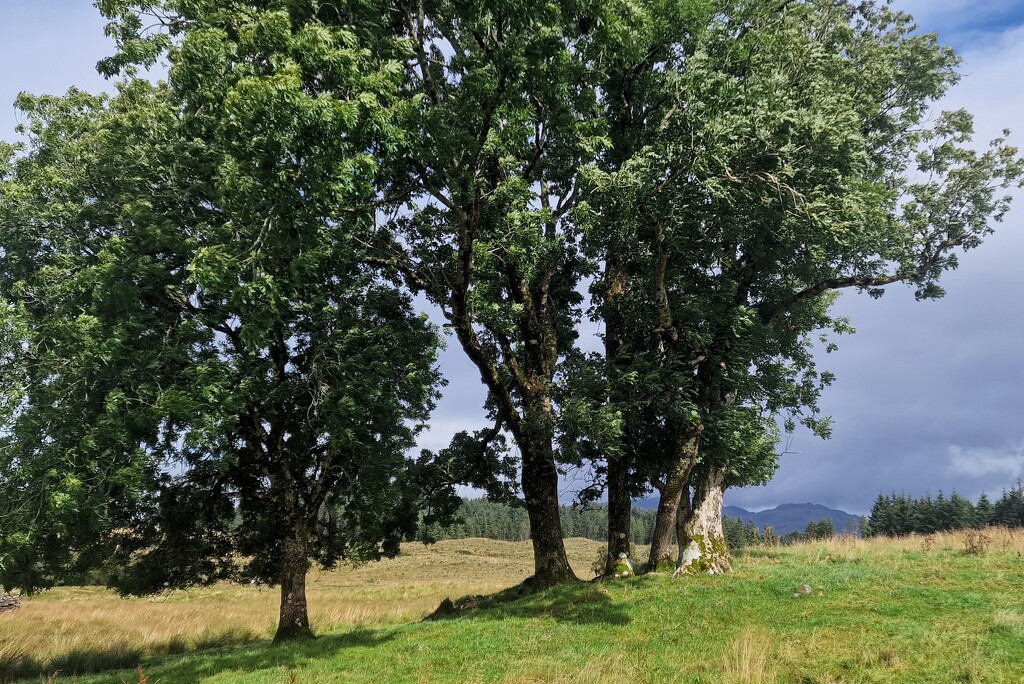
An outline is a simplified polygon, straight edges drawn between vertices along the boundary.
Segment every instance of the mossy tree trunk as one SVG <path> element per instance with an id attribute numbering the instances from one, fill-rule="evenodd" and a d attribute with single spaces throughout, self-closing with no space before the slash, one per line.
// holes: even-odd
<path id="1" fill-rule="evenodd" d="M 709 466 L 698 478 L 694 493 L 692 511 L 681 526 L 682 534 L 680 541 L 678 562 L 675 574 L 696 574 L 701 573 L 718 574 L 731 572 L 731 558 L 725 541 L 723 525 L 722 508 L 724 491 L 725 469 L 715 466 Z"/>

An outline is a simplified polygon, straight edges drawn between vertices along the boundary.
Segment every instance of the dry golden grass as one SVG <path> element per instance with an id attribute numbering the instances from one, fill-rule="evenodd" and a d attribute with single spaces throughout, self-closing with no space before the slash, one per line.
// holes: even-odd
<path id="1" fill-rule="evenodd" d="M 773 684 L 779 679 L 772 654 L 772 639 L 763 630 L 756 628 L 746 628 L 723 653 L 722 684 Z"/>
<path id="2" fill-rule="evenodd" d="M 156 597 L 119 599 L 113 592 L 97 587 L 61 587 L 24 600 L 20 610 L 0 615 L 0 683 L 13 672 L 87 671 L 91 659 L 121 662 L 133 666 L 141 655 L 173 654 L 213 646 L 244 643 L 270 638 L 276 626 L 280 595 L 276 588 L 221 584 L 208 588 L 179 591 Z M 532 573 L 532 548 L 529 542 L 510 543 L 479 539 L 444 541 L 432 546 L 406 544 L 400 557 L 355 567 L 346 567 L 330 572 L 311 571 L 306 585 L 311 620 L 316 630 L 329 631 L 344 627 L 400 623 L 420 619 L 432 612 L 445 597 L 493 593 L 522 581 Z M 590 567 L 602 544 L 573 538 L 565 543 L 573 566 L 579 577 L 592 577 Z"/>
<path id="3" fill-rule="evenodd" d="M 938 532 L 925 535 L 917 534 L 894 538 L 888 537 L 859 538 L 846 535 L 823 540 L 802 542 L 792 545 L 790 550 L 807 552 L 809 561 L 830 559 L 835 560 L 854 561 L 880 555 L 887 555 L 897 552 L 918 551 L 927 553 L 933 551 L 957 551 L 982 555 L 986 552 L 1016 553 L 1024 556 L 1024 530 L 1001 527 L 992 527 L 982 530 L 964 530 L 948 532 Z"/>

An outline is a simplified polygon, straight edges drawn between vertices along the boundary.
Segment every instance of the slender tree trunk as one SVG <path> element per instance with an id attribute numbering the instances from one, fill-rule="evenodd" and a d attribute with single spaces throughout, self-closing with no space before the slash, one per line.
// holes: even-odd
<path id="1" fill-rule="evenodd" d="M 692 514 L 688 518 L 684 526 L 684 534 L 688 544 L 681 544 L 676 574 L 695 574 L 700 573 L 719 574 L 731 571 L 731 558 L 725 541 L 722 516 L 722 508 L 724 491 L 725 469 L 711 465 L 700 477 L 695 488 Z"/>
<path id="2" fill-rule="evenodd" d="M 607 470 L 608 517 L 608 546 L 604 574 L 610 576 L 616 573 L 620 554 L 632 555 L 631 530 L 630 466 L 631 462 L 630 438 L 628 427 L 621 438 L 621 452 L 617 457 L 608 457 Z M 621 354 L 623 345 L 621 313 L 619 309 L 622 295 L 626 286 L 626 277 L 619 265 L 617 256 L 612 249 L 605 257 L 605 278 L 608 286 L 603 316 L 606 328 L 604 341 L 606 365 L 610 388 L 609 400 L 613 405 L 621 401 L 619 385 L 621 381 L 621 372 L 629 367 L 629 359 Z"/>
<path id="3" fill-rule="evenodd" d="M 695 465 L 698 453 L 700 429 L 685 429 L 678 434 L 674 460 L 667 474 L 666 481 L 660 491 L 660 499 L 656 516 L 650 556 L 647 567 L 648 572 L 666 571 L 675 567 L 671 558 L 671 547 L 682 496 L 688 485 L 689 474 Z"/>
<path id="4" fill-rule="evenodd" d="M 626 455 L 615 458 L 609 458 L 608 465 L 608 549 L 604 575 L 614 575 L 620 553 L 631 557 L 631 502 L 629 490 L 629 465 Z"/>
<path id="5" fill-rule="evenodd" d="M 308 616 L 305 586 L 309 563 L 308 558 L 308 533 L 300 523 L 295 523 L 295 529 L 284 539 L 281 562 L 281 597 L 279 625 L 274 638 L 275 643 L 293 639 L 314 637 L 310 626 Z"/>
<path id="6" fill-rule="evenodd" d="M 680 549 L 684 548 L 691 541 L 687 534 L 687 525 L 693 513 L 693 502 L 690 495 L 689 483 L 684 489 L 680 498 L 680 504 L 677 512 L 676 525 L 676 541 Z"/>

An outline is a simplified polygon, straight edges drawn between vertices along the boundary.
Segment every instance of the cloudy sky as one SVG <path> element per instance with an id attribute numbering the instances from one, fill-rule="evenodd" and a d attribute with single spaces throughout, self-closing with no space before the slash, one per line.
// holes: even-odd
<path id="1" fill-rule="evenodd" d="M 815 502 L 857 513 L 866 512 L 879 491 L 904 491 L 914 494 L 955 490 L 974 499 L 982 490 L 995 495 L 1024 474 L 1024 267 L 1024 195 L 1018 194 L 1018 204 L 985 245 L 961 258 L 961 268 L 944 279 L 948 295 L 936 302 L 915 302 L 909 289 L 896 285 L 879 301 L 851 294 L 842 297 L 838 312 L 850 317 L 858 333 L 839 339 L 840 351 L 819 360 L 821 366 L 837 373 L 837 383 L 826 393 L 821 408 L 835 420 L 834 437 L 827 442 L 799 432 L 787 444 L 780 471 L 771 485 L 728 492 L 726 502 L 756 510 L 788 502 Z M 1011 139 L 1024 148 L 1024 0 L 903 0 L 897 4 L 916 15 L 923 30 L 936 31 L 962 54 L 964 79 L 948 98 L 947 108 L 966 107 L 975 114 L 979 141 L 988 141 L 1006 127 L 1016 130 Z M 88 0 L 0 0 L 0 137 L 12 139 L 17 119 L 11 104 L 18 92 L 59 93 L 73 85 L 93 91 L 109 87 L 95 72 L 94 64 L 112 49 L 102 32 L 103 22 Z M 453 341 L 441 360 L 450 382 L 423 446 L 441 447 L 455 431 L 480 426 L 483 421 L 479 380 Z"/>

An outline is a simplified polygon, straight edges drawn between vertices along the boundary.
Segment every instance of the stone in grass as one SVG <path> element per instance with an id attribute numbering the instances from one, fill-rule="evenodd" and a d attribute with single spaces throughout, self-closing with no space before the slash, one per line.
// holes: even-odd
<path id="1" fill-rule="evenodd" d="M 620 551 L 614 570 L 614 576 L 620 578 L 630 577 L 635 575 L 634 569 L 626 553 Z"/>
<path id="2" fill-rule="evenodd" d="M 6 594 L 2 594 L 0 597 L 0 613 L 14 611 L 20 608 L 20 598 Z"/>
<path id="3" fill-rule="evenodd" d="M 804 594 L 808 594 L 812 593 L 812 589 L 809 585 L 805 584 L 801 584 L 798 590 L 800 593 Z"/>

